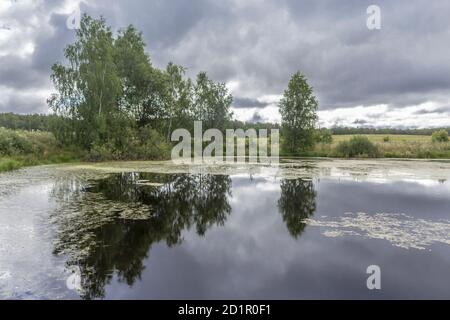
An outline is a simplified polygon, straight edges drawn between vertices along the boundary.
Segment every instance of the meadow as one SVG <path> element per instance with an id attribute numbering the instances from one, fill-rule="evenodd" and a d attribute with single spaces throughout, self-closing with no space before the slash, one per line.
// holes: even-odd
<path id="1" fill-rule="evenodd" d="M 441 159 L 450 158 L 450 142 L 433 142 L 431 135 L 422 135 L 382 134 L 361 134 L 360 136 L 365 136 L 377 147 L 380 153 L 380 157 L 391 158 L 408 158 L 431 159 Z M 357 135 L 333 135 L 331 143 L 317 143 L 313 150 L 304 153 L 303 156 L 334 157 L 338 157 L 335 151 L 338 144 L 344 141 L 350 141 L 350 139 Z"/>

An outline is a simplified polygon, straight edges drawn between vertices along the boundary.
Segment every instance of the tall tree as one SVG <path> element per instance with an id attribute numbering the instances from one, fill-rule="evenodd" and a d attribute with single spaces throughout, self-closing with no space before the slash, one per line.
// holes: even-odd
<path id="1" fill-rule="evenodd" d="M 170 62 L 166 68 L 168 91 L 169 93 L 166 108 L 168 121 L 167 126 L 167 131 L 166 138 L 169 142 L 172 130 L 176 128 L 190 128 L 192 125 L 191 121 L 192 117 L 192 83 L 190 79 L 184 80 L 185 68 Z"/>
<path id="2" fill-rule="evenodd" d="M 308 149 L 314 145 L 314 130 L 317 120 L 317 115 L 318 103 L 313 93 L 313 88 L 307 83 L 307 79 L 300 72 L 296 72 L 291 78 L 282 98 L 279 103 L 279 107 L 282 118 L 282 134 L 283 150 L 291 155 Z"/>
<path id="3" fill-rule="evenodd" d="M 50 105 L 57 114 L 63 115 L 72 120 L 72 126 L 74 141 L 89 149 L 96 143 L 104 143 L 113 138 L 118 132 L 110 129 L 114 126 L 115 119 L 118 119 L 118 99 L 121 94 L 121 81 L 113 57 L 114 46 L 112 33 L 103 18 L 96 20 L 84 14 L 76 34 L 77 38 L 76 42 L 66 47 L 65 56 L 69 63 L 68 67 L 56 63 L 52 68 L 53 73 L 51 77 L 58 92 L 49 99 Z"/>
<path id="4" fill-rule="evenodd" d="M 194 119 L 203 121 L 203 129 L 216 128 L 220 130 L 225 130 L 227 123 L 231 121 L 232 115 L 230 109 L 233 99 L 225 85 L 222 83 L 215 83 L 209 79 L 205 72 L 198 73 L 194 90 Z"/>
<path id="5" fill-rule="evenodd" d="M 161 121 L 167 119 L 167 114 L 172 102 L 170 98 L 171 93 L 170 78 L 166 72 L 153 67 L 151 63 L 151 59 L 145 51 L 145 43 L 142 37 L 142 33 L 137 31 L 134 26 L 130 25 L 125 29 L 120 31 L 114 44 L 115 49 L 114 56 L 116 65 L 123 84 L 123 94 L 120 100 L 121 107 L 129 113 L 136 122 L 137 127 L 143 127 L 149 125 L 156 127 L 161 127 Z"/>
<path id="6" fill-rule="evenodd" d="M 122 80 L 123 89 L 123 93 L 120 100 L 121 107 L 132 115 L 138 121 L 144 117 L 144 107 L 149 96 L 148 91 L 151 86 L 152 68 L 150 59 L 145 50 L 145 44 L 142 38 L 142 34 L 135 29 L 131 24 L 125 29 L 120 31 L 114 43 L 114 59 L 119 75 Z"/>

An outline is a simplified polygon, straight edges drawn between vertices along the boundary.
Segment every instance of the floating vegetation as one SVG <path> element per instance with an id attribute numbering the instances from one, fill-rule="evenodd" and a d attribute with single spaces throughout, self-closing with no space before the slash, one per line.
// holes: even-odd
<path id="1" fill-rule="evenodd" d="M 125 162 L 91 163 L 59 166 L 62 170 L 67 171 L 101 173 L 143 172 L 164 173 L 168 174 L 183 173 L 200 173 L 218 175 L 231 175 L 246 174 L 269 177 L 277 177 L 285 179 L 305 179 L 322 178 L 359 180 L 382 179 L 393 181 L 402 179 L 421 180 L 428 179 L 444 181 L 450 177 L 450 162 L 434 160 L 425 161 L 421 160 L 402 160 L 380 159 L 372 160 L 304 159 L 284 159 L 277 165 L 258 163 L 205 164 L 201 165 L 190 165 L 176 164 L 169 161 L 147 161 Z"/>
<path id="2" fill-rule="evenodd" d="M 387 213 L 377 213 L 373 215 L 365 213 L 348 213 L 343 216 L 333 218 L 329 217 L 322 217 L 322 219 L 306 219 L 302 221 L 310 226 L 319 227 L 323 229 L 322 235 L 329 237 L 358 236 L 373 239 L 381 239 L 389 241 L 394 246 L 409 249 L 413 248 L 423 250 L 435 243 L 442 243 L 450 245 L 450 220 L 444 220 L 434 221 L 421 218 L 415 218 L 405 214 Z"/>

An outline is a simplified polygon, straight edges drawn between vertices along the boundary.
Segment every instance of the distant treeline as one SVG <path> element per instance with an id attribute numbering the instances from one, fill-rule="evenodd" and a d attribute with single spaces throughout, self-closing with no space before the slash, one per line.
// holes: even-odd
<path id="1" fill-rule="evenodd" d="M 55 115 L 35 114 L 28 114 L 26 115 L 10 113 L 0 113 L 0 127 L 11 129 L 18 129 L 32 131 L 51 131 L 52 126 L 57 118 Z M 387 128 L 362 128 L 340 127 L 334 127 L 329 130 L 335 135 L 379 134 L 394 134 L 417 135 L 430 135 L 438 129 L 435 128 L 421 129 L 409 129 Z M 254 123 L 235 120 L 230 122 L 230 129 L 234 129 L 241 128 L 245 130 L 252 128 L 257 130 L 262 129 L 282 129 L 279 123 Z M 446 130 L 450 133 L 450 128 L 443 128 Z"/>
<path id="2" fill-rule="evenodd" d="M 330 129 L 333 135 L 346 135 L 369 134 L 392 134 L 415 135 L 430 135 L 437 130 L 443 129 L 450 133 L 450 128 L 433 128 L 417 129 L 409 128 L 411 129 L 389 128 L 363 128 L 341 127 L 334 127 Z"/>
<path id="3" fill-rule="evenodd" d="M 10 113 L 0 113 L 0 127 L 17 130 L 38 131 L 50 131 L 51 127 L 51 122 L 56 116 L 52 115 L 36 114 L 29 114 L 25 115 Z"/>
<path id="4" fill-rule="evenodd" d="M 16 129 L 32 131 L 51 131 L 52 125 L 58 117 L 56 115 L 36 114 L 17 114 L 11 112 L 7 113 L 0 113 L 0 127 L 11 129 Z M 252 128 L 257 130 L 262 129 L 279 129 L 281 128 L 280 124 L 276 123 L 257 123 L 247 122 L 236 120 L 230 121 L 229 128 L 234 129 L 241 128 L 245 130 Z"/>
<path id="5" fill-rule="evenodd" d="M 26 114 L 26 115 L 10 113 L 0 113 L 0 127 L 11 129 L 18 129 L 32 131 L 51 131 L 52 123 L 56 121 L 57 116 L 53 115 L 37 114 Z M 394 134 L 417 135 L 431 135 L 437 128 L 417 129 L 382 128 L 363 128 L 341 127 L 334 127 L 330 129 L 333 135 L 370 134 Z M 252 128 L 257 130 L 262 129 L 282 129 L 279 123 L 256 123 L 234 120 L 230 122 L 230 129 L 234 129 L 241 128 L 245 130 Z M 450 133 L 450 128 L 443 128 L 446 130 Z"/>

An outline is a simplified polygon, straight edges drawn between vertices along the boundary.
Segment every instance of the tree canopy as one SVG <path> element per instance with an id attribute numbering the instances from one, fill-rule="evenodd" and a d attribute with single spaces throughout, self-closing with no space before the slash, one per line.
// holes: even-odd
<path id="1" fill-rule="evenodd" d="M 279 103 L 280 112 L 282 117 L 283 151 L 289 154 L 296 154 L 313 146 L 314 142 L 314 131 L 317 120 L 317 116 L 318 102 L 313 93 L 313 88 L 307 83 L 307 79 L 300 72 L 296 72 L 291 78 L 282 98 Z"/>
<path id="2" fill-rule="evenodd" d="M 224 83 L 217 83 L 208 78 L 206 72 L 200 72 L 195 81 L 185 77 L 186 68 L 170 62 L 165 69 L 159 69 L 153 66 L 141 33 L 132 25 L 114 34 L 103 18 L 97 19 L 84 15 L 76 34 L 76 41 L 65 48 L 64 53 L 67 64 L 57 63 L 52 66 L 52 78 L 56 91 L 48 100 L 49 105 L 61 121 L 53 127 L 57 138 L 65 142 L 77 145 L 87 150 L 105 148 L 118 155 L 129 152 L 134 141 L 138 146 L 157 134 L 168 144 L 172 130 L 179 128 L 192 129 L 194 120 L 203 120 L 205 129 L 212 128 L 225 129 L 226 124 L 232 119 L 230 110 L 232 99 Z"/>

